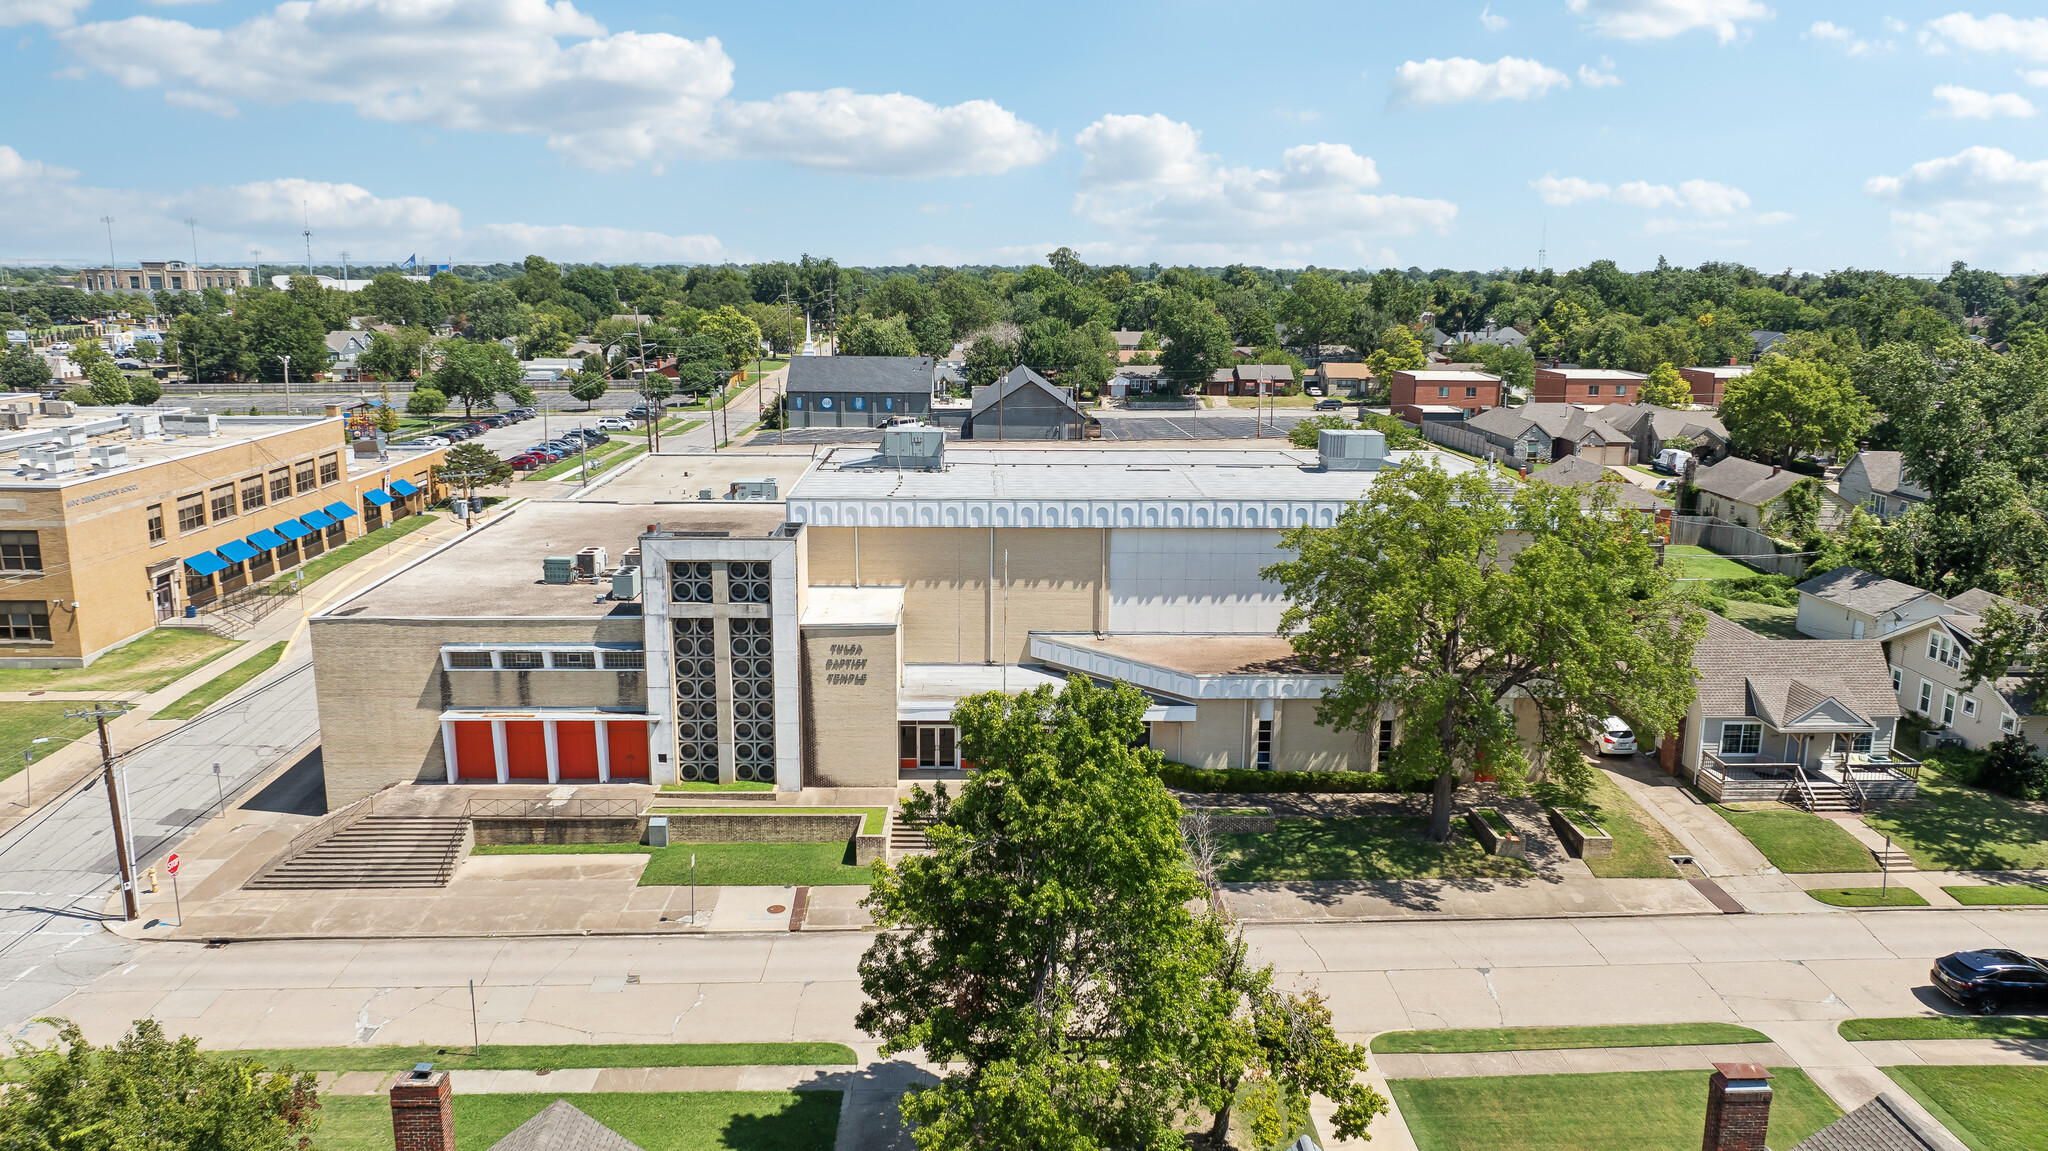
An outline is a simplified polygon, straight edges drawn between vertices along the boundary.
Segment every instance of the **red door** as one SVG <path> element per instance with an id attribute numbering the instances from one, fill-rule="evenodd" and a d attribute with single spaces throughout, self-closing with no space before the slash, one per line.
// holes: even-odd
<path id="1" fill-rule="evenodd" d="M 544 723 L 537 721 L 509 721 L 504 724 L 509 778 L 515 780 L 544 780 L 548 779 Z"/>
<path id="2" fill-rule="evenodd" d="M 560 780 L 595 780 L 599 778 L 595 725 L 593 721 L 557 721 L 556 725 L 557 759 Z"/>
<path id="3" fill-rule="evenodd" d="M 459 721 L 454 724 L 457 761 L 457 781 L 495 783 L 497 779 L 496 758 L 490 721 Z"/>
<path id="4" fill-rule="evenodd" d="M 613 781 L 632 780 L 645 780 L 649 778 L 648 755 L 648 741 L 645 723 L 636 721 L 608 721 L 607 730 L 610 776 Z"/>

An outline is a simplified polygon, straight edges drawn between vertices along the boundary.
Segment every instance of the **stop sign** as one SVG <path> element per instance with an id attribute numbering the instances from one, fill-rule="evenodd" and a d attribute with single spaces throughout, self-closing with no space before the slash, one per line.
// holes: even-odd
<path id="1" fill-rule="evenodd" d="M 171 875 L 175 875 L 179 872 L 180 858 L 176 853 L 172 853 L 167 857 L 165 865 L 167 873 Z"/>

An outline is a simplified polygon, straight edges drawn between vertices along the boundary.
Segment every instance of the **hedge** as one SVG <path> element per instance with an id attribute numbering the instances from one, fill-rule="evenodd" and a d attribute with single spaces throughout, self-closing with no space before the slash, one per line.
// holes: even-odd
<path id="1" fill-rule="evenodd" d="M 1167 787 L 1183 791 L 1215 793 L 1296 793 L 1396 792 L 1400 790 L 1387 774 L 1375 772 L 1286 772 L 1239 769 L 1201 769 L 1168 760 L 1159 767 L 1158 776 Z"/>

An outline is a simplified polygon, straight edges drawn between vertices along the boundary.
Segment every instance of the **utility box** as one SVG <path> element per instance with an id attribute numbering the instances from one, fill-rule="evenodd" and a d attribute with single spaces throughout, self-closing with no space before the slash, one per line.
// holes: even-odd
<path id="1" fill-rule="evenodd" d="M 725 498 L 729 500 L 772 501 L 777 499 L 777 484 L 774 478 L 732 481 Z"/>
<path id="2" fill-rule="evenodd" d="M 607 552 L 604 547 L 594 545 L 580 549 L 574 558 L 578 572 L 581 576 L 594 580 L 599 576 L 607 565 Z"/>
<path id="3" fill-rule="evenodd" d="M 612 587 L 611 598 L 615 600 L 628 601 L 638 599 L 641 593 L 642 573 L 638 567 L 624 567 L 612 575 Z"/>
<path id="4" fill-rule="evenodd" d="M 669 846 L 669 828 L 667 816 L 649 816 L 647 826 L 647 845 L 656 848 L 665 848 Z"/>
<path id="5" fill-rule="evenodd" d="M 570 584 L 575 582 L 575 559 L 570 556 L 546 556 L 544 560 L 543 582 L 549 584 Z"/>

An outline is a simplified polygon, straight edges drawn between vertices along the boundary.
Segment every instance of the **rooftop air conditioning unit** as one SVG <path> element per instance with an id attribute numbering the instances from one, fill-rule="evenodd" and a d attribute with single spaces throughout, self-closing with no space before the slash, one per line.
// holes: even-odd
<path id="1" fill-rule="evenodd" d="M 547 584 L 569 584 L 575 581 L 575 559 L 570 556 L 545 556 L 543 563 L 543 582 Z"/>
<path id="2" fill-rule="evenodd" d="M 129 412 L 123 416 L 129 431 L 134 437 L 139 438 L 163 433 L 163 417 L 155 413 Z"/>
<path id="3" fill-rule="evenodd" d="M 1385 434 L 1377 430 L 1323 429 L 1318 432 L 1318 453 L 1321 466 L 1325 471 L 1376 470 L 1385 465 L 1387 457 Z"/>
<path id="4" fill-rule="evenodd" d="M 884 467 L 920 470 L 942 470 L 945 436 L 944 429 L 920 425 L 903 425 L 886 429 L 881 438 L 880 461 Z"/>
<path id="5" fill-rule="evenodd" d="M 641 549 L 637 546 L 627 549 L 622 558 L 620 567 L 628 569 L 638 569 L 641 565 Z"/>
<path id="6" fill-rule="evenodd" d="M 17 457 L 24 467 L 53 474 L 74 472 L 78 469 L 75 453 L 69 449 L 50 446 L 39 446 L 21 450 Z"/>
<path id="7" fill-rule="evenodd" d="M 54 438 L 67 447 L 74 448 L 87 446 L 90 436 L 83 427 L 68 426 L 56 429 Z"/>
<path id="8" fill-rule="evenodd" d="M 68 401 L 58 400 L 47 400 L 40 403 L 42 414 L 53 417 L 68 418 L 76 414 L 76 405 Z"/>
<path id="9" fill-rule="evenodd" d="M 31 419 L 30 413 L 25 411 L 9 409 L 10 410 L 0 410 L 0 427 L 19 429 L 28 427 Z"/>
<path id="10" fill-rule="evenodd" d="M 218 416 L 213 414 L 186 413 L 179 415 L 167 415 L 163 417 L 162 425 L 165 433 L 180 436 L 203 436 L 210 437 L 218 434 Z"/>
<path id="11" fill-rule="evenodd" d="M 126 466 L 129 462 L 127 446 L 119 444 L 90 447 L 89 452 L 92 467 L 101 470 L 109 470 Z"/>
<path id="12" fill-rule="evenodd" d="M 777 484 L 774 478 L 734 481 L 730 486 L 725 498 L 729 500 L 771 501 L 777 500 Z"/>
<path id="13" fill-rule="evenodd" d="M 612 585 L 611 596 L 612 600 L 628 601 L 640 598 L 642 583 L 642 571 L 636 566 L 622 568 L 612 576 Z"/>
<path id="14" fill-rule="evenodd" d="M 607 552 L 603 546 L 589 546 L 580 550 L 574 558 L 577 571 L 581 576 L 595 580 L 606 566 Z"/>

